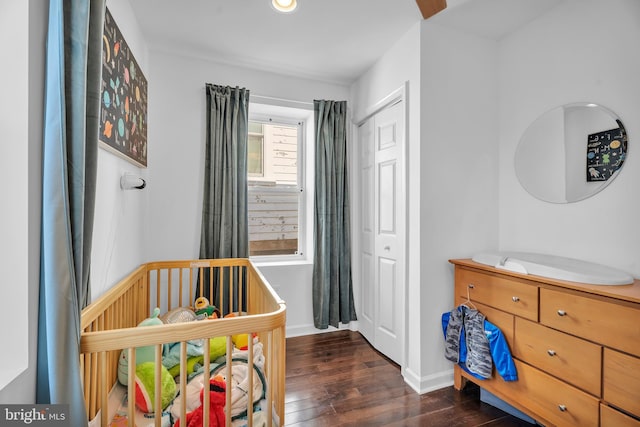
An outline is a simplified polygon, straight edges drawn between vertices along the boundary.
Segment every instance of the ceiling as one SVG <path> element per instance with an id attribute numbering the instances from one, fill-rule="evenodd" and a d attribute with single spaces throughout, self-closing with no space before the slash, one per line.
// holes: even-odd
<path id="1" fill-rule="evenodd" d="M 448 0 L 448 8 L 433 17 L 431 21 L 462 31 L 474 34 L 479 36 L 497 40 L 525 25 L 551 10 L 565 0 Z"/>
<path id="2" fill-rule="evenodd" d="M 317 80 L 347 85 L 355 80 L 363 73 L 403 35 L 423 18 L 415 0 L 298 0 L 298 7 L 292 14 L 281 14 L 274 11 L 269 0 L 129 0 L 150 49 L 208 58 L 214 61 Z M 561 0 L 448 0 L 449 7 L 432 18 L 445 25 L 455 26 L 495 38 L 532 19 Z"/>

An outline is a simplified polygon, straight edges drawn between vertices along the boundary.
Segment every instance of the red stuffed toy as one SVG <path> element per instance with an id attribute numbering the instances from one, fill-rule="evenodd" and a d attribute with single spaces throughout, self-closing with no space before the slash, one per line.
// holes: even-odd
<path id="1" fill-rule="evenodd" d="M 224 427 L 226 422 L 226 418 L 224 410 L 226 399 L 226 384 L 222 375 L 218 375 L 210 380 L 209 388 L 210 398 L 209 423 L 204 425 L 211 427 Z M 197 408 L 186 415 L 186 427 L 203 427 L 203 406 L 202 404 Z M 204 403 L 204 388 L 200 394 L 200 401 Z M 180 427 L 180 420 L 174 426 Z"/>

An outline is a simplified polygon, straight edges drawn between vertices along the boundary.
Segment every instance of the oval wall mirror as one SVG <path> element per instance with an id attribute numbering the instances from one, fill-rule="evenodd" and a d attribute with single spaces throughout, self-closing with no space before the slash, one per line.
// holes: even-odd
<path id="1" fill-rule="evenodd" d="M 616 114 L 605 107 L 589 103 L 574 103 L 558 107 L 542 115 L 529 126 L 521 138 L 515 154 L 515 166 L 516 174 L 522 186 L 532 195 L 541 200 L 554 203 L 568 203 L 585 199 L 599 192 L 612 182 L 622 168 L 627 152 L 627 135 L 623 124 Z"/>

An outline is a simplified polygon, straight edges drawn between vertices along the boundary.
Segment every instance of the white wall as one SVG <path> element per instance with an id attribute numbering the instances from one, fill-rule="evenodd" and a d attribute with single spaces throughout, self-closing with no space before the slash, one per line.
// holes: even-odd
<path id="1" fill-rule="evenodd" d="M 423 24 L 421 39 L 421 99 L 420 170 L 421 192 L 420 214 L 421 262 L 422 269 L 419 284 L 421 288 L 420 301 L 422 327 L 420 336 L 421 354 L 421 391 L 429 391 L 450 383 L 451 364 L 443 358 L 444 346 L 441 325 L 441 314 L 453 308 L 453 268 L 448 259 L 469 257 L 479 251 L 496 249 L 498 241 L 498 164 L 497 119 L 498 115 L 496 70 L 497 50 L 494 41 L 443 27 L 427 20 Z"/>
<path id="2" fill-rule="evenodd" d="M 41 201 L 41 159 L 44 89 L 44 59 L 48 2 L 36 1 L 11 0 L 0 3 L 0 32 L 5 40 L 12 40 L 7 46 L 6 56 L 12 58 L 12 65 L 1 70 L 2 81 L 11 82 L 5 86 L 4 96 L 8 100 L 0 108 L 0 127 L 3 137 L 0 161 L 0 175 L 4 183 L 0 191 L 7 208 L 2 214 L 3 221 L 9 228 L 3 228 L 0 271 L 4 279 L 0 288 L 4 296 L 11 295 L 0 306 L 2 325 L 22 324 L 24 328 L 6 326 L 0 334 L 2 343 L 13 351 L 3 357 L 4 366 L 0 370 L 0 403 L 35 403 L 35 389 L 37 354 L 37 342 Z"/>
<path id="3" fill-rule="evenodd" d="M 640 205 L 640 193 L 637 188 L 640 181 L 640 156 L 635 149 L 640 131 L 640 51 L 636 48 L 640 35 L 640 3 L 636 0 L 568 0 L 527 26 L 500 41 L 498 66 L 500 111 L 499 129 L 500 151 L 500 249 L 534 251 L 589 260 L 619 268 L 640 278 L 640 229 L 637 225 L 637 212 Z M 606 189 L 589 199 L 569 204 L 551 204 L 534 199 L 520 186 L 514 172 L 513 159 L 517 144 L 523 132 L 539 115 L 557 106 L 574 102 L 594 102 L 609 108 L 619 115 L 629 134 L 629 156 L 617 177 Z"/>
<path id="4" fill-rule="evenodd" d="M 204 166 L 206 109 L 205 83 L 246 87 L 253 96 L 257 95 L 307 103 L 317 99 L 345 100 L 348 96 L 347 87 L 220 64 L 204 58 L 150 50 L 151 70 L 149 77 L 149 124 L 148 215 L 146 219 L 149 232 L 143 249 L 145 260 L 182 259 L 197 258 L 199 254 Z M 259 268 L 281 297 L 288 303 L 287 328 L 289 332 L 314 329 L 311 305 L 311 284 L 312 264 L 308 262 L 289 266 L 264 266 Z M 310 150 L 314 141 L 307 141 Z"/>
<path id="5" fill-rule="evenodd" d="M 132 190 L 124 191 L 120 189 L 120 177 L 126 172 L 145 178 L 154 167 L 150 161 L 147 169 L 140 168 L 126 160 L 104 149 L 98 149 L 98 170 L 96 188 L 96 198 L 91 267 L 91 296 L 93 301 L 144 261 L 144 241 L 147 234 L 148 215 L 147 204 L 148 190 Z M 149 79 L 149 65 L 147 44 L 141 32 L 128 0 L 107 0 L 107 6 L 147 80 L 150 87 L 155 83 Z M 148 134 L 148 143 L 151 151 L 154 145 Z"/>
<path id="6" fill-rule="evenodd" d="M 0 162 L 0 178 L 4 184 L 0 189 L 0 195 L 11 208 L 4 211 L 1 233 L 6 243 L 0 247 L 0 256 L 3 261 L 0 265 L 0 273 L 4 279 L 1 286 L 4 294 L 15 293 L 16 301 L 4 299 L 0 302 L 0 321 L 6 325 L 16 321 L 17 328 L 3 328 L 0 334 L 0 338 L 15 350 L 7 354 L 7 365 L 0 367 L 0 387 L 4 387 L 20 373 L 27 368 L 28 344 L 27 340 L 28 324 L 28 279 L 23 273 L 28 270 L 28 216 L 24 214 L 28 212 L 28 146 L 29 122 L 28 106 L 29 67 L 28 30 L 29 3 L 14 1 L 4 2 L 0 7 L 0 35 L 3 39 L 16 38 L 16 42 L 9 45 L 8 57 L 12 58 L 14 67 L 5 67 L 0 73 L 0 77 L 5 81 L 13 80 L 13 84 L 7 86 L 6 96 L 14 101 L 0 104 L 1 127 L 2 133 L 6 138 Z M 14 80 L 13 75 L 17 70 L 18 74 Z"/>

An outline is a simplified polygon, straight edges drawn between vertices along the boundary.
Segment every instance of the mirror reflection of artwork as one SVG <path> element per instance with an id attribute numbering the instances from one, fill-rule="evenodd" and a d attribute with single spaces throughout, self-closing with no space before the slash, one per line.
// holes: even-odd
<path id="1" fill-rule="evenodd" d="M 515 172 L 523 188 L 533 196 L 541 200 L 553 203 L 571 203 L 586 199 L 601 191 L 613 182 L 622 168 L 628 154 L 628 137 L 623 124 L 617 115 L 606 107 L 592 103 L 579 102 L 566 104 L 547 111 L 532 122 L 522 135 L 514 157 Z"/>
<path id="2" fill-rule="evenodd" d="M 586 177 L 588 182 L 606 181 L 617 171 L 622 167 L 626 155 L 627 143 L 626 133 L 624 127 L 620 126 L 619 128 L 599 132 L 588 135 L 587 152 Z"/>
<path id="3" fill-rule="evenodd" d="M 100 134 L 101 147 L 121 156 L 139 166 L 147 167 L 147 81 L 124 38 L 107 8 L 105 15 L 105 20 L 103 36 L 103 55 L 101 93 Z"/>

